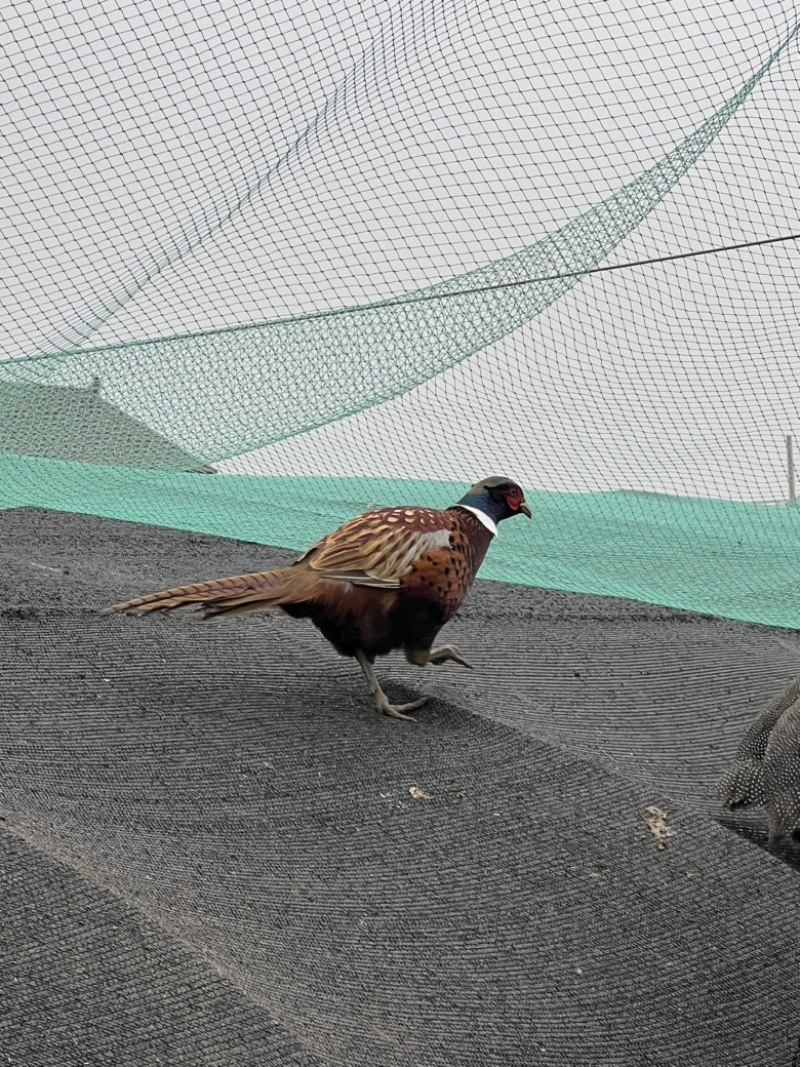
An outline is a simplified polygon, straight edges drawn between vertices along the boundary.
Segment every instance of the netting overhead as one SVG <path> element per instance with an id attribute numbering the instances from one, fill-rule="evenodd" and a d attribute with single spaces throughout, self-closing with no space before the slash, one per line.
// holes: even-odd
<path id="1" fill-rule="evenodd" d="M 799 637 L 730 618 L 800 628 L 797 586 L 800 509 L 787 506 L 786 437 L 798 427 L 798 4 L 784 0 L 269 0 L 15 0 L 2 14 L 0 225 L 0 898 L 0 1046 L 8 1063 L 107 1063 L 359 1065 L 764 1065 L 800 1061 L 793 1025 L 797 891 L 793 872 L 720 828 L 715 789 L 734 761 L 725 802 L 762 801 L 787 831 L 800 812 L 792 688 L 744 735 L 758 705 L 797 676 Z M 207 626 L 176 618 L 100 615 L 104 606 L 167 586 L 281 566 L 336 524 L 376 504 L 451 504 L 471 481 L 493 473 L 519 479 L 534 520 L 504 523 L 479 574 L 506 583 L 480 586 L 445 632 L 478 668 L 417 670 L 395 655 L 379 665 L 393 701 L 433 697 L 416 727 L 374 714 L 355 665 L 331 652 L 314 629 L 275 611 Z M 758 815 L 725 813 L 726 824 L 760 841 Z"/>
<path id="2" fill-rule="evenodd" d="M 566 494 L 621 489 L 764 503 L 786 497 L 784 438 L 795 421 L 797 251 L 792 240 L 598 273 L 596 268 L 793 235 L 797 229 L 796 4 L 628 3 L 294 5 L 158 3 L 16 5 L 5 20 L 3 192 L 0 450 L 6 453 L 4 503 L 38 503 L 177 524 L 201 521 L 175 515 L 176 483 L 142 478 L 142 469 L 271 475 L 262 538 L 300 546 L 312 532 L 285 519 L 287 509 L 309 499 L 343 514 L 390 491 L 385 480 L 413 478 L 417 502 L 447 503 L 437 481 L 463 482 L 496 471 L 513 474 L 533 489 Z M 240 533 L 240 502 L 262 491 L 225 478 L 214 532 Z M 741 528 L 771 530 L 772 518 L 724 523 L 730 544 L 741 543 Z M 543 579 L 529 552 L 513 576 L 526 582 Z M 594 497 L 590 519 L 614 517 L 616 504 Z M 648 517 L 640 510 L 633 544 L 646 541 Z M 120 502 L 135 488 L 141 502 L 132 513 Z M 692 526 L 680 509 L 673 526 Z"/>

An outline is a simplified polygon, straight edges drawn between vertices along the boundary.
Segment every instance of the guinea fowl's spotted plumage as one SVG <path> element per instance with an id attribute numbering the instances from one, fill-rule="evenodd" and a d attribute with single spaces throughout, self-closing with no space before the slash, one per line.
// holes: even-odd
<path id="1" fill-rule="evenodd" d="M 770 844 L 775 844 L 785 837 L 800 838 L 800 681 L 795 681 L 768 702 L 756 718 L 742 741 L 731 769 L 724 777 L 718 789 L 718 798 L 731 809 L 765 807 L 768 818 Z"/>
<path id="2" fill-rule="evenodd" d="M 398 507 L 375 510 L 352 519 L 316 543 L 287 568 L 224 578 L 166 590 L 115 605 L 107 611 L 137 610 L 141 614 L 195 604 L 205 619 L 277 607 L 295 617 L 308 617 L 340 653 L 358 658 L 380 711 L 402 718 L 412 705 L 392 707 L 383 693 L 370 667 L 375 657 L 401 647 L 410 661 L 420 666 L 452 660 L 470 666 L 455 648 L 431 649 L 439 629 L 454 615 L 472 583 L 494 535 L 495 523 L 518 513 L 531 515 L 520 488 L 508 479 L 492 477 L 474 485 L 460 502 L 445 510 L 417 507 Z"/>

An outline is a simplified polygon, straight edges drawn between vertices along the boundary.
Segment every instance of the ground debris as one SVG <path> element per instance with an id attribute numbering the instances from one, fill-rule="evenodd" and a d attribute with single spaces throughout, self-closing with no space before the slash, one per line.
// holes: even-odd
<path id="1" fill-rule="evenodd" d="M 646 809 L 646 824 L 648 829 L 653 835 L 656 842 L 656 846 L 659 851 L 664 851 L 667 846 L 667 839 L 671 837 L 675 836 L 675 832 L 668 826 L 666 813 L 656 806 L 651 806 Z"/>

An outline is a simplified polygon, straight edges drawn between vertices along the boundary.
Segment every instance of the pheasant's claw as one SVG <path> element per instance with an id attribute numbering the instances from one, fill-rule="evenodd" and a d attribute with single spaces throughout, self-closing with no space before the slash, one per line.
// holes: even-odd
<path id="1" fill-rule="evenodd" d="M 406 713 L 422 706 L 426 703 L 428 698 L 424 697 L 412 702 L 399 705 L 392 705 L 378 682 L 369 658 L 360 648 L 355 654 L 365 676 L 378 713 L 390 717 L 412 722 L 417 721 Z"/>
<path id="2" fill-rule="evenodd" d="M 415 701 L 399 705 L 392 705 L 382 693 L 383 699 L 376 698 L 376 711 L 389 717 L 411 722 L 416 722 L 418 721 L 412 716 L 405 713 L 416 709 L 427 703 L 427 698 L 422 698 Z"/>
<path id="3" fill-rule="evenodd" d="M 459 664 L 469 669 L 474 669 L 472 664 L 460 653 L 459 649 L 451 645 L 444 645 L 432 650 L 429 657 L 429 662 L 434 665 L 440 665 L 449 660 Z"/>

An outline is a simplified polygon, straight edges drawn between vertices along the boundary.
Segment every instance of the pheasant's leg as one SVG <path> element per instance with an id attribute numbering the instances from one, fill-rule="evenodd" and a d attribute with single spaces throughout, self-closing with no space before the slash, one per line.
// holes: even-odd
<path id="1" fill-rule="evenodd" d="M 474 669 L 472 664 L 460 653 L 459 649 L 454 646 L 447 644 L 434 649 L 430 653 L 429 660 L 430 664 L 439 665 L 449 660 L 451 660 L 469 669 Z"/>
<path id="2" fill-rule="evenodd" d="M 401 705 L 392 705 L 389 701 L 381 687 L 374 672 L 372 665 L 363 651 L 359 649 L 356 653 L 356 657 L 366 678 L 368 686 L 378 712 L 387 716 L 413 722 L 417 722 L 414 718 L 406 713 L 422 706 L 427 702 L 427 697 Z"/>

